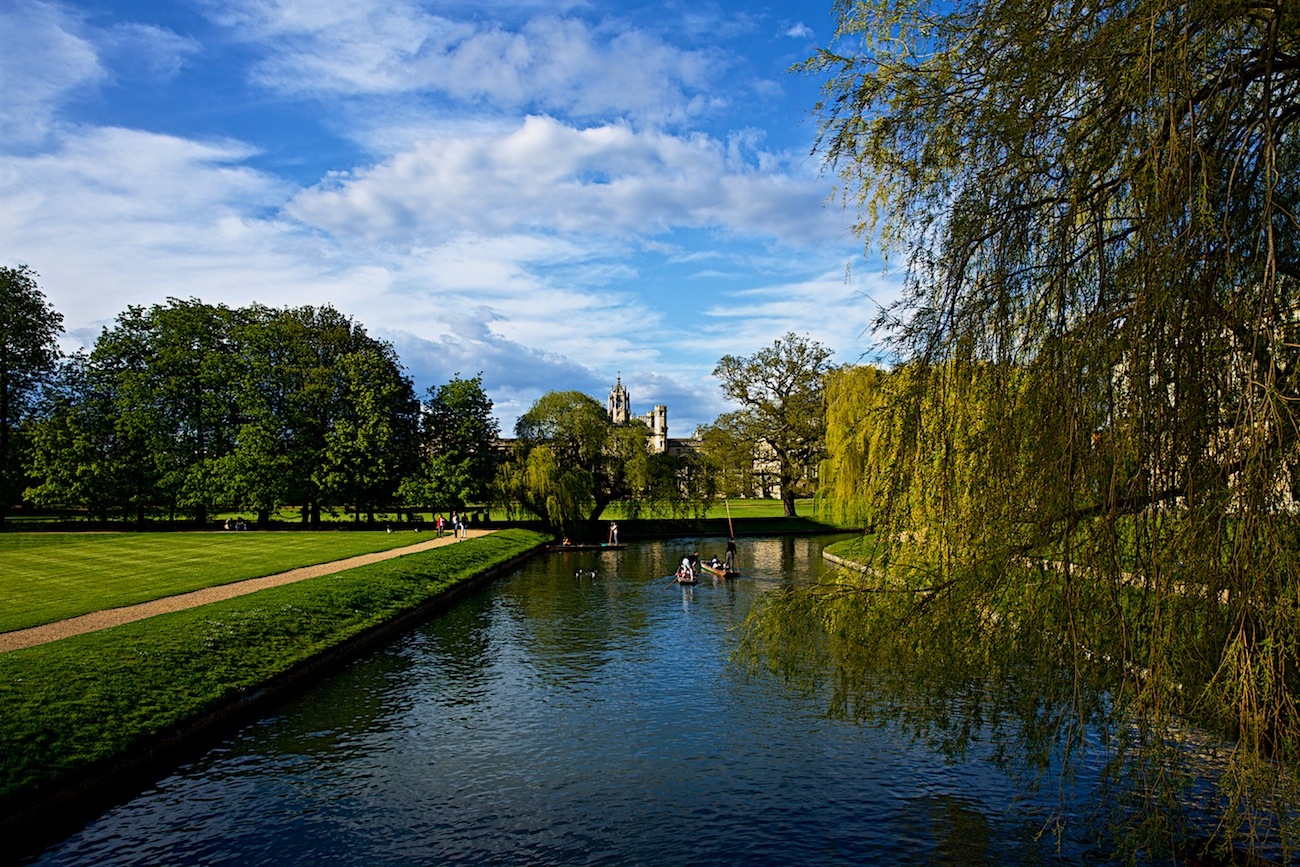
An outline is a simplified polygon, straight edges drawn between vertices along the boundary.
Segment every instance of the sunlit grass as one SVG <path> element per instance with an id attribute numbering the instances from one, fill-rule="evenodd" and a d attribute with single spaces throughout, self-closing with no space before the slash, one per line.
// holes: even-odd
<path id="1" fill-rule="evenodd" d="M 144 741 L 269 680 L 328 648 L 438 596 L 451 587 L 546 541 L 546 536 L 522 530 L 505 530 L 480 538 L 105 630 L 0 654 L 0 811 L 11 808 L 103 760 L 141 748 Z"/>
<path id="2" fill-rule="evenodd" d="M 34 626 L 103 609 L 138 603 L 189 591 L 415 543 L 429 537 L 412 533 L 377 533 L 307 532 L 257 533 L 232 531 L 208 533 L 102 533 L 0 534 L 0 632 Z"/>
<path id="3" fill-rule="evenodd" d="M 837 541 L 826 546 L 825 552 L 854 563 L 867 564 L 874 558 L 878 539 L 874 534 L 870 534 Z"/>

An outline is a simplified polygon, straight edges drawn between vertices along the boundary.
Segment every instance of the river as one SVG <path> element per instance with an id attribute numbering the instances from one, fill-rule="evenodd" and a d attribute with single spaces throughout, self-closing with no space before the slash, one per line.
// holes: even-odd
<path id="1" fill-rule="evenodd" d="M 623 550 L 545 554 L 295 697 L 111 809 L 31 862 L 44 865 L 229 864 L 613 864 L 963 864 L 1104 863 L 1082 841 L 1037 837 L 1053 802 L 1023 791 L 978 754 L 950 762 L 889 725 L 866 727 L 826 718 L 824 698 L 802 695 L 731 660 L 739 626 L 757 595 L 826 568 L 819 557 L 825 538 L 772 538 L 739 540 L 740 580 L 703 580 L 694 588 L 667 584 L 678 558 L 689 548 L 722 555 L 719 539 L 634 543 Z"/>

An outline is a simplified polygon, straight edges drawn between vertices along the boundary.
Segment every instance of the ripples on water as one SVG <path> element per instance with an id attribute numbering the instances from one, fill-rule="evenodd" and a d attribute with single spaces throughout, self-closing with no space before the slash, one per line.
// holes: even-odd
<path id="1" fill-rule="evenodd" d="M 754 595 L 821 568 L 821 539 L 740 540 L 744 579 L 665 587 L 682 551 L 696 544 L 707 557 L 718 539 L 640 544 L 619 552 L 577 552 L 543 556 L 251 725 L 42 855 L 40 864 L 611 864 L 994 864 L 1083 863 L 1079 853 L 1058 858 L 1050 841 L 1033 842 L 1041 820 L 1020 813 L 1026 803 L 1008 781 L 977 758 L 953 765 L 887 728 L 863 728 L 822 718 L 820 705 L 765 679 L 747 680 L 728 660 Z"/>

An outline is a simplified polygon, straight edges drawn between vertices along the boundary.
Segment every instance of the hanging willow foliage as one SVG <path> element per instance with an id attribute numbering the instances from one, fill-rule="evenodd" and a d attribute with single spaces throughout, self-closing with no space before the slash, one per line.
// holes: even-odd
<path id="1" fill-rule="evenodd" d="M 907 259 L 906 293 L 880 320 L 899 361 L 890 373 L 843 372 L 832 385 L 823 502 L 838 515 L 866 516 L 880 537 L 878 573 L 775 599 L 751 624 L 750 647 L 793 673 L 800 649 L 827 646 L 782 638 L 798 617 L 815 617 L 828 632 L 840 710 L 868 717 L 889 706 L 905 706 L 917 728 L 958 749 L 962 737 L 990 725 L 1042 770 L 1051 751 L 1070 762 L 1099 733 L 1117 821 L 1126 823 L 1129 851 L 1157 851 L 1209 831 L 1218 845 L 1296 851 L 1300 758 L 1300 536 L 1298 529 L 1300 367 L 1300 3 L 1150 0 L 954 2 L 840 0 L 836 43 L 807 62 L 806 71 L 826 77 L 819 144 L 864 237 Z M 957 684 L 966 684 L 965 727 L 952 723 Z M 1218 790 L 1198 804 L 1192 780 L 1209 776 Z"/>

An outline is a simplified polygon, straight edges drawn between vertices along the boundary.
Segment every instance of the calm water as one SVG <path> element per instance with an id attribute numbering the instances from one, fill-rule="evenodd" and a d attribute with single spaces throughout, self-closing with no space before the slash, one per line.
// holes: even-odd
<path id="1" fill-rule="evenodd" d="M 719 540 L 634 544 L 624 551 L 546 554 L 239 732 L 43 854 L 36 864 L 164 864 L 985 864 L 1090 863 L 1079 845 L 1058 856 L 1051 840 L 1034 842 L 1044 811 L 978 757 L 951 765 L 889 728 L 864 728 L 822 719 L 822 705 L 763 678 L 750 680 L 729 660 L 739 625 L 757 594 L 822 569 L 820 539 L 739 540 L 743 580 L 665 587 L 681 553 L 693 545 L 709 556 Z"/>

